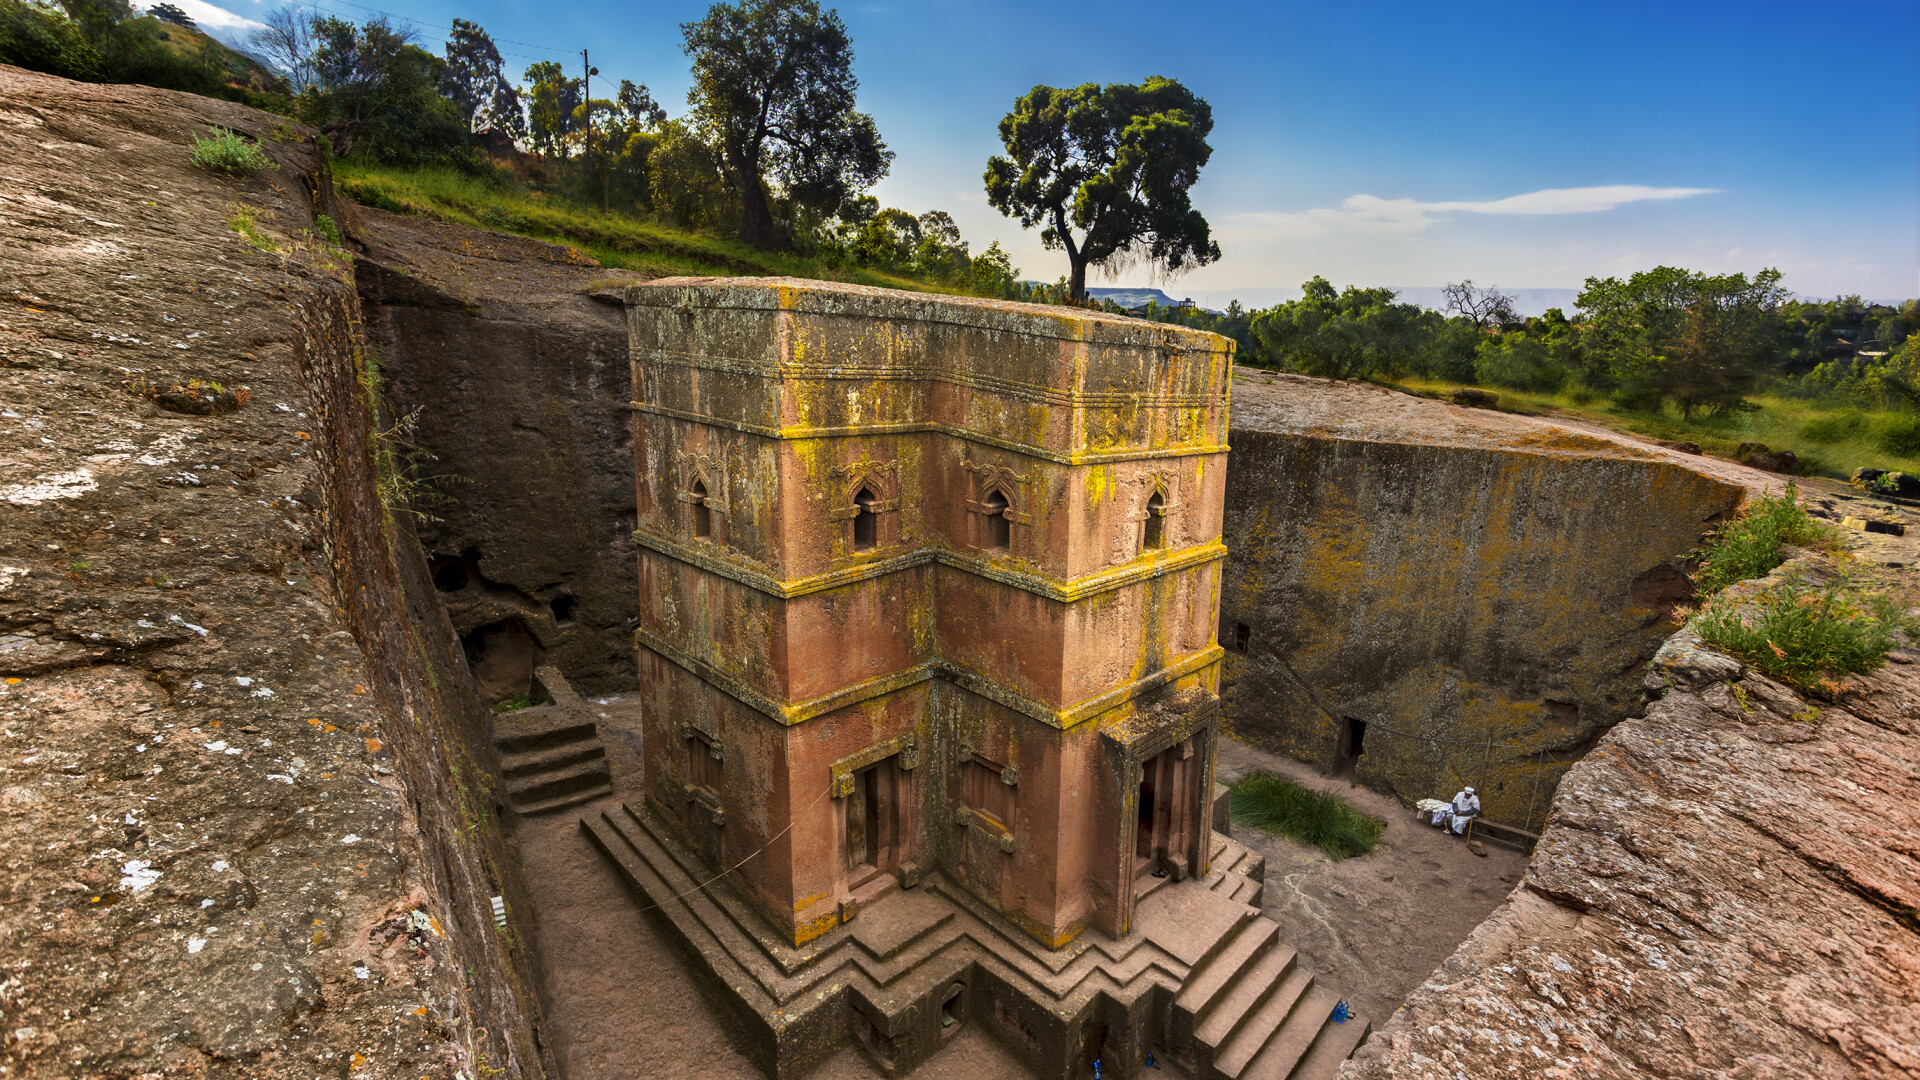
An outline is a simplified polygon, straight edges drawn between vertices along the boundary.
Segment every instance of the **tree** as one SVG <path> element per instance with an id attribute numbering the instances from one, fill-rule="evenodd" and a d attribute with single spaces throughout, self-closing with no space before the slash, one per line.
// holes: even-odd
<path id="1" fill-rule="evenodd" d="M 1626 280 L 1589 278 L 1575 303 L 1588 315 L 1591 357 L 1605 364 L 1622 385 L 1621 400 L 1649 407 L 1671 400 L 1687 418 L 1699 411 L 1715 415 L 1750 408 L 1745 398 L 1781 350 L 1781 307 L 1792 295 L 1780 285 L 1781 273 L 1767 268 L 1749 280 L 1745 274 L 1709 275 L 1672 267 L 1657 267 Z"/>
<path id="2" fill-rule="evenodd" d="M 90 81 L 99 78 L 99 57 L 79 27 L 70 18 L 26 0 L 0 0 L 0 62 L 77 80 Z"/>
<path id="3" fill-rule="evenodd" d="M 739 237 L 754 246 L 769 247 L 775 243 L 774 199 L 783 200 L 789 209 L 829 215 L 851 197 L 873 186 L 886 174 L 893 157 L 882 141 L 871 117 L 854 109 L 857 81 L 852 73 L 853 51 L 844 25 L 835 12 L 822 13 L 814 0 L 744 0 L 713 4 L 703 20 L 683 24 L 684 50 L 693 61 L 692 124 L 715 151 L 740 201 Z"/>
<path id="4" fill-rule="evenodd" d="M 1520 322 L 1513 308 L 1514 296 L 1500 292 L 1496 287 L 1479 288 L 1469 279 L 1456 284 L 1450 283 L 1443 287 L 1446 312 L 1468 320 L 1476 329 L 1483 332 L 1496 331 L 1507 325 Z"/>
<path id="5" fill-rule="evenodd" d="M 264 13 L 261 18 L 262 26 L 252 31 L 249 38 L 251 44 L 285 74 L 291 91 L 297 96 L 312 83 L 314 46 L 311 31 L 311 19 L 294 6 L 289 4 Z"/>
<path id="6" fill-rule="evenodd" d="M 621 111 L 632 126 L 647 130 L 659 130 L 665 123 L 667 118 L 665 110 L 654 101 L 647 86 L 634 84 L 630 80 L 622 79 L 616 98 Z"/>
<path id="7" fill-rule="evenodd" d="M 541 61 L 529 66 L 524 73 L 524 81 L 530 85 L 528 96 L 528 134 L 537 153 L 549 157 L 566 156 L 566 136 L 573 131 L 574 116 L 584 102 L 584 80 L 568 78 L 560 64 L 553 61 Z"/>
<path id="8" fill-rule="evenodd" d="M 148 9 L 148 14 L 157 19 L 171 23 L 189 29 L 197 29 L 195 21 L 182 9 L 172 3 L 159 3 Z"/>
<path id="9" fill-rule="evenodd" d="M 524 136 L 525 124 L 518 92 L 504 74 L 504 63 L 492 39 L 482 27 L 467 20 L 455 18 L 445 44 L 446 92 L 458 109 L 464 126 L 472 135 L 495 131 L 515 139 Z"/>
<path id="10" fill-rule="evenodd" d="M 991 205 L 1030 228 L 1040 224 L 1045 247 L 1064 250 L 1070 262 L 1069 292 L 1072 300 L 1085 301 L 1086 269 L 1091 265 L 1113 269 L 1140 259 L 1168 277 L 1217 260 L 1221 256 L 1204 217 L 1191 206 L 1190 191 L 1212 151 L 1206 140 L 1212 126 L 1210 106 L 1175 80 L 1155 76 L 1138 85 L 1084 85 L 1071 89 L 1035 86 L 1000 123 L 1000 135 L 1008 156 L 990 158 L 984 180 Z"/>
<path id="11" fill-rule="evenodd" d="M 315 45 L 312 80 L 301 99 L 302 117 L 320 127 L 342 156 L 363 156 L 407 165 L 436 161 L 465 163 L 466 132 L 454 103 L 440 92 L 446 80 L 446 62 L 415 45 L 412 31 L 393 27 L 383 16 L 359 26 L 335 17 L 315 18 L 309 27 Z"/>
<path id="12" fill-rule="evenodd" d="M 1363 289 L 1351 286 L 1338 292 L 1323 277 L 1316 277 L 1303 286 L 1304 297 L 1254 314 L 1250 332 L 1269 361 L 1306 374 L 1335 378 L 1395 375 L 1413 365 L 1443 319 L 1413 304 L 1396 302 L 1396 292 L 1383 288 Z"/>
<path id="13" fill-rule="evenodd" d="M 678 225 L 702 228 L 715 228 L 739 218 L 739 200 L 723 174 L 718 156 L 680 121 L 670 121 L 663 125 L 649 160 L 649 187 L 653 209 Z"/>

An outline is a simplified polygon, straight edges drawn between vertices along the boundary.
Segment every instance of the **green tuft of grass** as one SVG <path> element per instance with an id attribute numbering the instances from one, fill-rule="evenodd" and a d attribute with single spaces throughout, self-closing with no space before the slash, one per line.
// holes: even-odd
<path id="1" fill-rule="evenodd" d="M 530 697 L 523 693 L 508 698 L 494 706 L 494 712 L 511 712 L 523 710 L 532 707 L 533 703 Z"/>
<path id="2" fill-rule="evenodd" d="M 1798 687 L 1835 694 L 1844 689 L 1838 676 L 1874 671 L 1884 665 L 1886 653 L 1899 642 L 1898 633 L 1909 630 L 1898 603 L 1886 595 L 1862 593 L 1839 579 L 1823 587 L 1808 587 L 1796 575 L 1757 596 L 1736 602 L 1717 601 L 1694 620 L 1695 631 L 1709 644 L 1740 659 L 1767 676 Z"/>
<path id="3" fill-rule="evenodd" d="M 330 216 L 322 213 L 314 216 L 314 231 L 329 243 L 337 246 L 343 244 L 342 235 L 337 225 Z"/>
<path id="4" fill-rule="evenodd" d="M 1702 595 L 1714 595 L 1735 582 L 1766 576 L 1784 562 L 1783 545 L 1830 549 L 1838 546 L 1839 538 L 1836 529 L 1809 516 L 1799 502 L 1797 485 L 1789 483 L 1782 496 L 1761 495 L 1741 509 L 1733 520 L 1715 530 L 1700 550 L 1695 582 Z"/>
<path id="5" fill-rule="evenodd" d="M 190 151 L 190 162 L 193 166 L 213 172 L 236 176 L 250 175 L 271 167 L 273 162 L 254 144 L 231 129 L 215 126 L 211 138 L 195 138 Z"/>
<path id="6" fill-rule="evenodd" d="M 1314 791 L 1268 773 L 1254 772 L 1231 787 L 1230 805 L 1233 821 L 1319 848 L 1333 859 L 1340 860 L 1371 852 L 1384 834 L 1385 823 L 1357 811 L 1332 794 Z"/>

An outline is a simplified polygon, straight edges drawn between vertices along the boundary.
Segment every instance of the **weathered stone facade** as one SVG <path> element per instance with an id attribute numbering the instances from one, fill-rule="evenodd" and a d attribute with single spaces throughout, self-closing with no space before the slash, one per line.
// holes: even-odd
<path id="1" fill-rule="evenodd" d="M 678 279 L 628 290 L 635 376 L 641 671 L 648 801 L 717 867 L 727 867 L 773 923 L 798 945 L 853 917 L 861 903 L 937 865 L 1047 946 L 1062 946 L 1089 924 L 1117 934 L 1128 926 L 1135 878 L 1156 865 L 1179 877 L 1206 871 L 1220 650 L 1212 638 L 1218 593 L 1229 343 L 1216 336 L 1092 314 L 793 281 Z"/>
<path id="2" fill-rule="evenodd" d="M 1491 818 L 1539 829 L 1560 777 L 1609 727 L 1640 711 L 1643 666 L 1673 629 L 1692 588 L 1679 561 L 1746 494 L 1754 473 L 1598 433 L 1431 401 L 1387 390 L 1242 369 L 1235 385 L 1225 536 L 1233 552 L 1224 577 L 1220 640 L 1228 650 L 1223 689 L 1226 722 L 1234 735 L 1412 800 L 1475 785 Z"/>

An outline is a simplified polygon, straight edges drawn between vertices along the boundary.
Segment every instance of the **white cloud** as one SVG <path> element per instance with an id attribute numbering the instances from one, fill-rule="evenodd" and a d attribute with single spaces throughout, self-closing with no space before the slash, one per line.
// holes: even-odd
<path id="1" fill-rule="evenodd" d="M 180 8 L 203 29 L 214 29 L 234 31 L 250 31 L 264 26 L 260 22 L 238 15 L 203 0 L 169 0 L 176 6 Z M 138 5 L 143 10 L 151 9 L 155 3 L 142 3 Z"/>
<path id="2" fill-rule="evenodd" d="M 1716 193 L 1719 189 L 1622 185 L 1608 185 L 1576 188 L 1544 189 L 1494 200 L 1429 202 L 1410 199 L 1385 199 L 1367 194 L 1351 195 L 1336 208 L 1322 208 L 1300 212 L 1280 211 L 1247 213 L 1233 216 L 1227 224 L 1244 228 L 1275 230 L 1295 235 L 1321 235 L 1345 231 L 1396 233 L 1418 231 L 1453 214 L 1510 215 L 1560 215 L 1604 212 L 1632 202 L 1664 201 Z"/>

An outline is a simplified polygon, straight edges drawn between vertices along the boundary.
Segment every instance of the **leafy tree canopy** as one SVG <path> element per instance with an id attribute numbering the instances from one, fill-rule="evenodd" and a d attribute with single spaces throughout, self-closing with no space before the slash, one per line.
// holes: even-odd
<path id="1" fill-rule="evenodd" d="M 894 156 L 882 141 L 871 117 L 854 109 L 857 81 L 852 73 L 853 51 L 844 25 L 835 11 L 822 12 L 814 0 L 744 0 L 716 3 L 700 21 L 683 24 L 684 50 L 693 61 L 692 125 L 715 151 L 740 200 L 739 237 L 759 247 L 775 243 L 774 199 L 783 200 L 790 211 L 825 215 L 884 177 Z"/>
<path id="2" fill-rule="evenodd" d="M 1326 279 L 1317 276 L 1303 286 L 1304 297 L 1254 314 L 1250 332 L 1266 356 L 1277 364 L 1306 374 L 1337 378 L 1400 374 L 1444 321 L 1437 315 L 1413 304 L 1397 302 L 1393 289 L 1348 287 L 1338 292 Z"/>
<path id="3" fill-rule="evenodd" d="M 160 3 L 150 8 L 147 13 L 157 19 L 168 22 L 190 29 L 197 29 L 196 23 L 184 10 L 171 3 Z"/>
<path id="4" fill-rule="evenodd" d="M 445 90 L 456 106 L 466 129 L 475 134 L 496 131 L 516 141 L 525 136 L 525 123 L 518 92 L 505 75 L 504 63 L 490 35 L 479 25 L 464 19 L 455 18 L 445 44 Z"/>
<path id="5" fill-rule="evenodd" d="M 1084 300 L 1088 266 L 1116 269 L 1142 260 L 1167 276 L 1216 261 L 1221 255 L 1203 216 L 1191 206 L 1190 191 L 1212 151 L 1206 140 L 1212 128 L 1211 107 L 1176 80 L 1154 76 L 1137 85 L 1082 85 L 1074 88 L 1034 87 L 999 124 L 1006 155 L 990 158 L 984 180 L 991 204 L 1026 227 L 1041 226 L 1045 246 L 1066 251 L 1071 267 L 1069 290 L 1073 300 Z"/>
<path id="6" fill-rule="evenodd" d="M 1778 269 L 1763 269 L 1750 280 L 1745 274 L 1711 275 L 1665 266 L 1633 274 L 1628 280 L 1589 278 L 1576 302 L 1587 316 L 1590 352 L 1623 386 L 1624 395 L 1648 405 L 1671 400 L 1686 417 L 1700 410 L 1714 415 L 1746 408 L 1745 398 L 1781 351 L 1779 311 L 1791 294 L 1781 286 Z"/>

